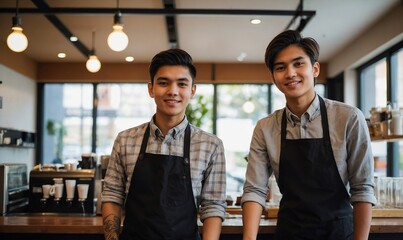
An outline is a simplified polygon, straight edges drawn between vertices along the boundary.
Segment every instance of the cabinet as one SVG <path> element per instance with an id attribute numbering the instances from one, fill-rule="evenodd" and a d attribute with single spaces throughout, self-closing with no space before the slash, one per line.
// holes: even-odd
<path id="1" fill-rule="evenodd" d="M 27 148 L 35 148 L 36 138 L 36 134 L 31 132 L 16 130 L 15 129 L 3 128 L 0 127 L 0 147 L 6 147 Z"/>

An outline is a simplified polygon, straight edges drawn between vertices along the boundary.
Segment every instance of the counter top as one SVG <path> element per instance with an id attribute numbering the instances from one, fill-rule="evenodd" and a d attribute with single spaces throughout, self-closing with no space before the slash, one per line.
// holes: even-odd
<path id="1" fill-rule="evenodd" d="M 102 221 L 102 216 L 61 216 L 53 215 L 49 216 L 45 215 L 39 216 L 22 216 L 0 216 L 0 233 L 30 233 L 53 234 L 62 234 L 66 233 L 71 234 L 103 234 Z M 371 228 L 370 233 L 403 233 L 403 217 L 377 217 L 372 219 Z M 229 215 L 227 219 L 224 221 L 222 229 L 222 234 L 242 234 L 242 219 L 240 215 Z M 270 234 L 274 233 L 277 220 L 274 218 L 262 218 L 261 221 L 259 233 L 266 234 Z"/>

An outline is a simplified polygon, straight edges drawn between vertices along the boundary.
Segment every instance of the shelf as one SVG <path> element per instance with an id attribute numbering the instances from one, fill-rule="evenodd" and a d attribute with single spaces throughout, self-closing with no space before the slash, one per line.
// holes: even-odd
<path id="1" fill-rule="evenodd" d="M 380 141 L 398 141 L 403 140 L 403 135 L 389 135 L 385 136 L 381 136 L 377 137 L 371 136 L 371 141 L 375 142 Z"/>
<path id="2" fill-rule="evenodd" d="M 5 128 L 0 127 L 0 133 L 3 137 L 0 137 L 0 147 L 22 148 L 35 148 L 36 138 L 36 134 L 31 132 L 17 130 L 13 129 Z M 9 140 L 4 140 L 7 139 Z"/>

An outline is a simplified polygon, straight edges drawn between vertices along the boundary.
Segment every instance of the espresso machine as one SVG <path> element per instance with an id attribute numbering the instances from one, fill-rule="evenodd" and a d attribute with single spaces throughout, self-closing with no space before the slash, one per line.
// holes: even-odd
<path id="1" fill-rule="evenodd" d="M 94 195 L 95 191 L 95 183 L 96 169 L 60 170 L 55 170 L 33 170 L 30 172 L 29 189 L 30 192 L 28 210 L 31 213 L 52 213 L 90 215 L 95 215 Z"/>

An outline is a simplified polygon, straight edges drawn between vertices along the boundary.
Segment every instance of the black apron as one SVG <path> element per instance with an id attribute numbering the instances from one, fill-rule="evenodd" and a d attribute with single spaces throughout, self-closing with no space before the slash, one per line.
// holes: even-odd
<path id="1" fill-rule="evenodd" d="M 353 235 L 353 219 L 352 208 L 349 202 L 349 196 L 345 188 L 338 171 L 331 146 L 326 108 L 324 100 L 319 96 L 323 133 L 323 139 L 286 139 L 286 129 L 287 123 L 285 109 L 282 116 L 281 137 L 281 147 L 279 173 L 279 188 L 283 196 L 280 203 L 275 239 L 315 239 L 319 240 L 348 239 L 352 239 Z"/>
<path id="2" fill-rule="evenodd" d="M 197 212 L 194 201 L 191 183 L 189 156 L 190 146 L 190 124 L 185 129 L 184 148 L 184 157 L 145 153 L 150 132 L 150 126 L 148 126 L 143 138 L 141 149 L 139 155 L 133 174 L 125 206 L 125 220 L 120 239 L 129 240 L 194 240 L 199 238 L 197 219 Z"/>

